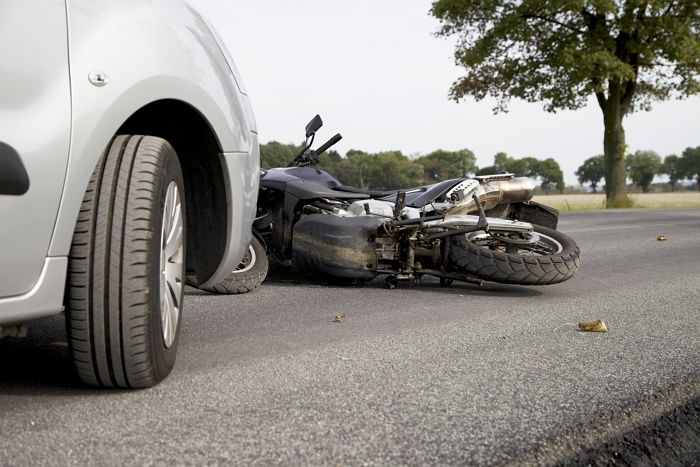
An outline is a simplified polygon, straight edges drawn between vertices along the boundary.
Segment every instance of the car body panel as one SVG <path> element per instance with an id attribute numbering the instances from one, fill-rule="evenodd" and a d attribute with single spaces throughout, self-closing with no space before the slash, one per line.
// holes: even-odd
<path id="1" fill-rule="evenodd" d="M 0 236 L 4 242 L 6 237 L 40 236 L 44 244 L 42 253 L 36 253 L 31 279 L 25 278 L 20 285 L 6 286 L 6 250 L 2 249 L 0 279 L 0 323 L 17 322 L 17 314 L 12 311 L 23 297 L 51 296 L 53 301 L 49 307 L 56 313 L 63 309 L 63 289 L 58 297 L 39 291 L 36 287 L 53 286 L 62 279 L 50 259 L 68 256 L 78 213 L 91 175 L 98 161 L 121 126 L 135 113 L 148 104 L 163 100 L 175 100 L 186 103 L 204 118 L 215 136 L 226 183 L 227 233 L 225 252 L 209 284 L 223 280 L 242 258 L 251 239 L 250 226 L 255 215 L 258 183 L 259 155 L 256 125 L 248 96 L 242 92 L 242 82 L 232 61 L 203 18 L 185 2 L 168 0 L 42 0 L 41 5 L 23 0 L 11 0 L 11 5 L 18 4 L 33 12 L 33 16 L 22 20 L 17 30 L 36 35 L 43 45 L 45 27 L 37 28 L 37 20 L 51 22 L 44 4 L 67 9 L 62 16 L 63 36 L 50 47 L 54 58 L 44 68 L 51 90 L 63 88 L 64 100 L 53 105 L 47 115 L 62 116 L 63 120 L 53 123 L 52 146 L 48 147 L 44 131 L 35 137 L 42 150 L 29 158 L 22 145 L 8 140 L 18 151 L 29 173 L 31 188 L 23 197 L 28 197 L 37 186 L 45 195 L 31 201 L 45 206 L 46 215 L 32 217 L 27 226 L 17 228 L 15 208 L 0 211 L 9 222 L 0 222 Z M 12 134 L 30 135 L 31 121 L 12 128 Z M 47 164 L 45 181 L 36 177 L 35 166 Z M 24 267 L 25 252 L 18 250 L 14 265 Z M 105 77 L 106 83 L 96 83 L 89 76 L 97 72 Z M 6 14 L 7 3 L 0 7 L 5 22 L 12 23 Z M 63 57 L 54 49 L 63 46 Z M 4 196 L 0 196 L 0 203 L 7 203 Z M 47 196 L 49 184 L 53 191 Z"/>
<path id="2" fill-rule="evenodd" d="M 59 313 L 64 309 L 62 304 L 67 273 L 68 257 L 46 258 L 42 266 L 41 273 L 33 288 L 24 294 L 7 298 L 0 299 L 0 325 L 23 323 L 32 320 L 47 317 Z"/>
<path id="3" fill-rule="evenodd" d="M 111 137 L 128 117 L 148 103 L 164 99 L 176 99 L 188 103 L 204 115 L 216 134 L 222 152 L 249 155 L 256 141 L 251 131 L 255 126 L 247 97 L 239 92 L 224 56 L 201 16 L 185 3 L 157 0 L 152 3 L 160 3 L 159 12 L 166 11 L 168 16 L 155 18 L 150 4 L 139 0 L 125 0 L 118 2 L 103 0 L 80 1 L 69 0 L 69 20 L 74 122 L 74 132 L 68 174 L 61 210 L 49 253 L 53 256 L 66 255 L 69 251 L 74 222 L 90 175 Z M 95 69 L 105 73 L 109 80 L 108 85 L 97 87 L 88 82 L 88 75 Z M 239 261 L 246 250 L 247 243 L 230 252 Z M 115 110 L 107 114 L 102 111 L 108 104 Z M 162 44 L 169 44 L 169 49 L 163 50 Z M 246 208 L 254 210 L 254 205 Z"/>
<path id="4" fill-rule="evenodd" d="M 257 135 L 253 135 L 255 140 L 253 145 L 255 165 L 244 164 L 240 153 L 227 153 L 220 156 L 225 175 L 227 179 L 227 190 L 244 193 L 244 203 L 228 203 L 227 209 L 232 214 L 228 216 L 227 230 L 231 233 L 226 245 L 225 258 L 210 279 L 200 284 L 202 288 L 211 287 L 221 281 L 220 276 L 227 277 L 239 264 L 241 258 L 236 254 L 230 253 L 238 250 L 243 243 L 246 248 L 250 244 L 252 231 L 250 227 L 255 219 L 256 211 L 244 208 L 251 204 L 256 207 L 257 201 L 257 194 L 259 179 L 259 151 L 257 141 Z M 227 193 L 227 199 L 233 199 L 232 193 Z"/>
<path id="5" fill-rule="evenodd" d="M 0 297 L 24 294 L 32 288 L 42 273 L 62 193 L 70 142 L 71 109 L 65 4 L 63 0 L 45 0 L 41 2 L 42 14 L 37 14 L 37 4 L 24 0 L 4 0 L 0 17 L 0 74 L 0 140 L 14 148 L 26 170 L 30 188 L 20 196 L 0 195 Z"/>

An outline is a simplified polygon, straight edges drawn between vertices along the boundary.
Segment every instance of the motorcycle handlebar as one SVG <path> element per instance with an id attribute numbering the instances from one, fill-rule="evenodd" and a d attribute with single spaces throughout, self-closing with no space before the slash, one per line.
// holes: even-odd
<path id="1" fill-rule="evenodd" d="M 342 135 L 338 133 L 338 134 L 335 135 L 325 143 L 316 150 L 315 151 L 316 155 L 320 155 L 334 145 L 339 141 L 342 139 Z"/>

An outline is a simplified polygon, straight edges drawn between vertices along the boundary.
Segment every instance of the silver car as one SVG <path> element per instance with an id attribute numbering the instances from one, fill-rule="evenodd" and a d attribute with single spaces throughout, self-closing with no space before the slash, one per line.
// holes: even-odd
<path id="1" fill-rule="evenodd" d="M 232 59 L 209 23 L 186 3 L 172 0 L 4 0 L 0 6 L 0 301 L 0 335 L 22 335 L 27 322 L 65 311 L 69 344 L 80 379 L 91 385 L 117 387 L 149 387 L 166 377 L 174 365 L 182 314 L 184 277 L 193 275 L 204 289 L 222 281 L 235 269 L 248 248 L 258 189 L 259 152 L 256 126 L 249 100 Z"/>

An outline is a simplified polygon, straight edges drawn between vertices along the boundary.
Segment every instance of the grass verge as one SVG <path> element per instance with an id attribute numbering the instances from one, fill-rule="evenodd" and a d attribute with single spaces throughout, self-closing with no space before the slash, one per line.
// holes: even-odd
<path id="1" fill-rule="evenodd" d="M 633 208 L 667 208 L 690 207 L 700 207 L 700 192 L 680 192 L 678 193 L 643 193 L 629 194 L 633 201 Z M 561 211 L 577 211 L 605 209 L 605 194 L 568 194 L 566 195 L 536 195 L 532 200 L 555 208 Z"/>

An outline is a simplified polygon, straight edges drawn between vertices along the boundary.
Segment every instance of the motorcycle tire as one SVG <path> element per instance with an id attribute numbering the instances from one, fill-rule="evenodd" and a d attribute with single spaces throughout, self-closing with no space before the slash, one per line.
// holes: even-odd
<path id="1" fill-rule="evenodd" d="M 453 237 L 449 257 L 452 268 L 477 276 L 483 280 L 507 284 L 526 285 L 546 285 L 559 283 L 568 280 L 574 275 L 580 264 L 580 249 L 573 240 L 561 232 L 533 224 L 533 233 L 539 236 L 541 243 L 552 249 L 550 254 L 539 254 L 530 250 L 525 246 L 518 248 L 517 252 L 486 246 L 479 245 L 469 240 L 467 235 L 460 235 Z"/>
<path id="2" fill-rule="evenodd" d="M 251 292 L 259 286 L 267 276 L 269 265 L 265 249 L 263 245 L 257 238 L 253 237 L 247 252 L 238 267 L 226 278 L 213 286 L 207 287 L 201 287 L 198 282 L 196 276 L 187 276 L 187 283 L 202 290 L 220 294 L 242 294 Z"/>

